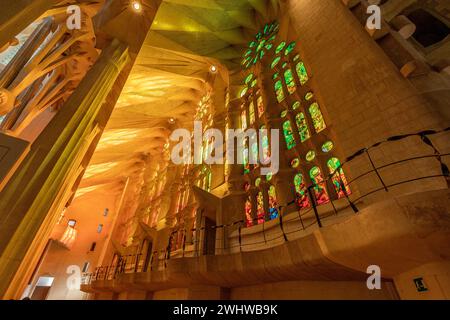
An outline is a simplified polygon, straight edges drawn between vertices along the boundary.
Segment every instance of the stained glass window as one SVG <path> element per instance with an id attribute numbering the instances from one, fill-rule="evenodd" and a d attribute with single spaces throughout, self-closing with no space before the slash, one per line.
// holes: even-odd
<path id="1" fill-rule="evenodd" d="M 260 191 L 257 196 L 257 214 L 258 224 L 262 223 L 265 221 L 264 202 L 263 193 Z"/>
<path id="2" fill-rule="evenodd" d="M 300 162 L 298 158 L 294 158 L 291 162 L 291 167 L 293 168 L 297 168 L 299 166 Z"/>
<path id="3" fill-rule="evenodd" d="M 254 88 L 257 84 L 258 80 L 256 79 L 254 79 L 251 84 L 251 88 Z"/>
<path id="4" fill-rule="evenodd" d="M 249 117 L 250 125 L 254 124 L 255 120 L 256 120 L 255 117 L 255 110 L 254 103 L 252 100 L 249 105 Z"/>
<path id="5" fill-rule="evenodd" d="M 345 187 L 345 189 L 348 195 L 352 193 L 349 187 L 344 173 L 342 168 L 340 167 L 341 165 L 340 160 L 336 158 L 332 158 L 328 160 L 327 164 L 330 174 L 336 173 L 332 176 L 332 181 L 337 194 L 339 198 L 346 196 L 342 187 L 341 183 L 343 183 Z"/>
<path id="6" fill-rule="evenodd" d="M 262 148 L 263 158 L 263 162 L 266 163 L 268 162 L 270 157 L 269 144 L 269 140 L 267 135 L 263 135 L 262 142 Z"/>
<path id="7" fill-rule="evenodd" d="M 311 116 L 315 130 L 317 133 L 325 129 L 326 125 L 318 103 L 313 103 L 309 108 L 309 112 Z"/>
<path id="8" fill-rule="evenodd" d="M 253 225 L 252 210 L 252 205 L 250 199 L 248 198 L 245 203 L 245 208 L 246 222 L 246 226 L 249 227 Z"/>
<path id="9" fill-rule="evenodd" d="M 243 130 L 247 129 L 247 123 L 246 110 L 243 110 L 241 113 L 241 127 Z"/>
<path id="10" fill-rule="evenodd" d="M 245 84 L 249 84 L 250 82 L 250 80 L 251 82 L 253 78 L 253 74 L 251 73 L 246 77 L 245 82 Z"/>
<path id="11" fill-rule="evenodd" d="M 256 34 L 255 39 L 249 43 L 248 48 L 243 55 L 243 59 L 241 64 L 246 68 L 248 68 L 253 64 L 255 64 L 265 56 L 266 51 L 271 49 L 273 46 L 273 42 L 275 39 L 279 28 L 278 23 L 274 22 L 269 24 L 264 28 L 264 32 L 260 32 Z"/>
<path id="12" fill-rule="evenodd" d="M 240 95 L 241 98 L 245 96 L 248 91 L 248 87 L 245 87 L 241 90 Z"/>
<path id="13" fill-rule="evenodd" d="M 303 142 L 310 138 L 310 134 L 305 116 L 303 116 L 305 115 L 301 112 L 296 115 L 296 123 L 299 133 L 301 140 L 301 142 Z"/>
<path id="14" fill-rule="evenodd" d="M 333 149 L 334 145 L 332 141 L 328 141 L 323 144 L 321 149 L 324 153 L 328 153 L 329 152 Z"/>
<path id="15" fill-rule="evenodd" d="M 275 85 L 275 91 L 277 98 L 278 102 L 281 103 L 285 98 L 282 82 L 283 81 L 279 80 L 277 82 L 276 80 L 274 87 Z"/>
<path id="16" fill-rule="evenodd" d="M 294 110 L 298 109 L 301 105 L 302 104 L 298 101 L 297 101 L 293 103 L 292 108 Z"/>
<path id="17" fill-rule="evenodd" d="M 303 62 L 298 62 L 296 66 L 296 71 L 298 76 L 300 80 L 300 84 L 303 85 L 308 81 L 309 77 Z"/>
<path id="18" fill-rule="evenodd" d="M 322 174 L 320 169 L 317 167 L 313 167 L 310 171 L 310 177 L 314 185 L 314 192 L 317 204 L 319 205 L 330 202 L 329 201 L 329 197 L 326 188 L 326 182 L 325 182 Z"/>
<path id="19" fill-rule="evenodd" d="M 281 57 L 277 57 L 275 58 L 274 59 L 271 64 L 271 67 L 272 69 L 275 68 L 276 64 L 277 66 L 281 59 Z"/>
<path id="20" fill-rule="evenodd" d="M 258 116 L 261 117 L 264 113 L 265 109 L 264 107 L 263 100 L 262 96 L 259 96 L 257 99 Z"/>
<path id="21" fill-rule="evenodd" d="M 259 176 L 255 181 L 255 186 L 258 187 L 259 187 L 261 182 L 261 178 Z"/>
<path id="22" fill-rule="evenodd" d="M 284 41 L 280 43 L 275 50 L 275 54 L 277 55 L 278 54 L 283 50 L 286 45 L 286 41 L 285 43 Z"/>
<path id="23" fill-rule="evenodd" d="M 290 54 L 294 49 L 296 45 L 296 42 L 291 42 L 293 43 L 290 43 L 287 47 L 285 51 L 285 54 L 286 56 Z"/>
<path id="24" fill-rule="evenodd" d="M 271 220 L 277 218 L 279 214 L 278 215 L 278 211 L 277 206 L 278 206 L 277 202 L 276 191 L 274 185 L 270 186 L 268 193 L 269 197 L 269 215 Z"/>
<path id="25" fill-rule="evenodd" d="M 309 101 L 310 100 L 314 97 L 314 96 L 313 92 L 308 92 L 305 96 L 305 100 Z"/>
<path id="26" fill-rule="evenodd" d="M 289 94 L 293 94 L 296 90 L 296 86 L 294 77 L 291 69 L 287 69 L 284 74 L 285 81 L 288 89 Z"/>
<path id="27" fill-rule="evenodd" d="M 242 149 L 243 155 L 243 156 L 244 174 L 248 174 L 250 172 L 249 155 L 249 150 L 246 142 L 244 142 L 244 148 Z"/>
<path id="28" fill-rule="evenodd" d="M 294 178 L 294 182 L 296 198 L 296 203 L 299 209 L 301 209 L 310 207 L 310 202 L 307 194 L 307 190 L 305 182 L 302 174 L 298 173 Z"/>
<path id="29" fill-rule="evenodd" d="M 207 134 L 204 139 L 204 145 L 202 150 L 203 152 L 203 159 L 205 160 L 209 158 L 210 154 L 208 154 L 209 148 L 209 137 Z"/>
<path id="30" fill-rule="evenodd" d="M 314 160 L 316 156 L 316 155 L 315 151 L 311 150 L 306 154 L 306 157 L 305 157 L 308 162 L 310 162 Z"/>
<path id="31" fill-rule="evenodd" d="M 281 118 L 285 118 L 288 112 L 289 111 L 285 110 L 281 112 L 280 115 Z"/>
<path id="32" fill-rule="evenodd" d="M 296 144 L 295 139 L 293 133 L 291 124 L 289 120 L 288 120 L 283 123 L 283 131 L 287 146 L 288 150 L 292 149 Z"/>
<path id="33" fill-rule="evenodd" d="M 254 142 L 251 147 L 252 156 L 255 162 L 257 163 L 258 159 L 258 143 L 256 142 Z M 255 167 L 257 167 L 257 164 L 255 164 Z"/>

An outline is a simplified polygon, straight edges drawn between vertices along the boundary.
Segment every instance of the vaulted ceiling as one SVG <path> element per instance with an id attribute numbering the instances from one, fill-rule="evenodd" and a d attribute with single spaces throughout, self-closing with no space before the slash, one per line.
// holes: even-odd
<path id="1" fill-rule="evenodd" d="M 162 161 L 161 157 L 163 149 L 172 130 L 176 127 L 191 127 L 199 101 L 210 85 L 216 89 L 214 94 L 218 97 L 224 94 L 223 89 L 227 83 L 229 70 L 239 68 L 242 53 L 261 25 L 275 17 L 279 0 L 163 0 L 157 12 L 156 17 L 141 49 L 106 129 L 100 141 L 78 191 L 78 195 L 95 190 L 95 186 L 107 186 L 109 190 L 114 189 L 118 191 L 125 178 L 141 174 L 145 166 L 159 167 L 156 164 Z M 219 71 L 214 76 L 209 72 L 210 65 L 216 65 Z M 169 122 L 172 117 L 176 123 Z"/>

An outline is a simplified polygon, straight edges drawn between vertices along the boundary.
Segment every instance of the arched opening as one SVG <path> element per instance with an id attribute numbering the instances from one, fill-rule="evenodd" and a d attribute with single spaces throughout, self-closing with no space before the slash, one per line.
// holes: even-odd
<path id="1" fill-rule="evenodd" d="M 416 26 L 416 31 L 413 35 L 413 38 L 424 47 L 428 47 L 440 42 L 446 38 L 450 33 L 450 28 L 443 22 L 437 18 L 429 12 L 423 9 L 417 9 L 406 15 Z"/>

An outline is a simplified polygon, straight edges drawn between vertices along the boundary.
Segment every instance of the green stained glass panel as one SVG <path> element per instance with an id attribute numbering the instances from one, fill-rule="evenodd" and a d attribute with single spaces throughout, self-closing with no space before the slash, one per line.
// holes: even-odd
<path id="1" fill-rule="evenodd" d="M 251 149 L 253 159 L 252 161 L 255 165 L 258 161 L 258 143 L 256 142 L 252 144 Z"/>
<path id="2" fill-rule="evenodd" d="M 287 69 L 284 74 L 285 82 L 287 86 L 289 94 L 294 94 L 297 88 L 296 87 L 294 76 L 291 69 Z"/>
<path id="3" fill-rule="evenodd" d="M 270 154 L 269 147 L 269 140 L 267 135 L 263 135 L 262 142 L 262 148 L 263 158 L 263 162 L 266 163 L 269 161 Z"/>
<path id="4" fill-rule="evenodd" d="M 285 98 L 282 82 L 283 81 L 279 80 L 277 82 L 276 80 L 274 87 L 275 87 L 275 91 L 277 98 L 277 100 L 280 104 Z"/>
<path id="5" fill-rule="evenodd" d="M 301 85 L 307 84 L 306 83 L 309 79 L 309 77 L 303 62 L 298 62 L 296 66 L 296 71 L 298 76 L 300 80 Z"/>
<path id="6" fill-rule="evenodd" d="M 323 176 L 320 169 L 317 167 L 313 167 L 310 171 L 310 177 L 314 185 L 314 193 L 316 200 L 319 205 L 321 204 L 328 203 L 329 201 L 328 192 L 327 194 L 326 185 Z"/>
<path id="7" fill-rule="evenodd" d="M 264 46 L 266 42 L 265 40 L 261 40 L 258 45 L 257 49 L 255 50 L 259 51 L 264 48 Z"/>
<path id="8" fill-rule="evenodd" d="M 260 95 L 257 99 L 257 103 L 258 115 L 260 117 L 262 116 L 265 110 L 264 108 L 263 99 Z"/>
<path id="9" fill-rule="evenodd" d="M 287 146 L 288 150 L 292 149 L 296 144 L 292 129 L 292 127 L 290 121 L 288 120 L 283 123 L 283 131 Z"/>
<path id="10" fill-rule="evenodd" d="M 276 67 L 274 66 L 277 66 L 281 59 L 281 57 L 276 57 L 272 62 L 271 67 L 272 69 Z"/>
<path id="11" fill-rule="evenodd" d="M 350 189 L 340 162 L 338 158 L 332 158 L 328 160 L 327 164 L 330 174 L 333 174 L 332 179 L 333 184 L 336 192 L 338 194 L 338 198 L 340 198 L 345 197 L 345 193 L 348 193 L 347 194 L 347 195 L 351 194 L 351 190 Z M 345 187 L 345 192 L 342 185 L 342 183 Z"/>
<path id="12" fill-rule="evenodd" d="M 249 74 L 245 79 L 245 84 L 251 83 L 250 82 L 253 78 L 253 74 Z"/>
<path id="13" fill-rule="evenodd" d="M 308 162 L 310 162 L 314 160 L 316 156 L 316 155 L 315 151 L 311 150 L 306 154 L 306 157 L 305 157 Z"/>
<path id="14" fill-rule="evenodd" d="M 243 130 L 247 129 L 247 125 L 246 110 L 243 110 L 241 113 L 241 127 Z"/>
<path id="15" fill-rule="evenodd" d="M 309 101 L 310 100 L 314 97 L 314 96 L 313 92 L 308 92 L 305 96 L 305 100 Z"/>
<path id="16" fill-rule="evenodd" d="M 298 173 L 294 178 L 294 182 L 296 197 L 296 202 L 298 206 L 300 209 L 309 207 L 310 205 L 309 200 L 307 194 L 307 190 L 305 182 L 302 174 Z"/>
<path id="17" fill-rule="evenodd" d="M 328 141 L 326 142 L 322 145 L 321 150 L 326 153 L 330 152 L 333 149 L 334 145 L 332 141 Z"/>
<path id="18" fill-rule="evenodd" d="M 313 103 L 309 108 L 309 112 L 312 119 L 315 130 L 318 133 L 325 129 L 326 125 L 318 103 Z"/>
<path id="19" fill-rule="evenodd" d="M 290 54 L 294 49 L 296 45 L 296 42 L 291 42 L 293 43 L 290 43 L 287 47 L 285 51 L 285 54 L 286 56 Z"/>
<path id="20" fill-rule="evenodd" d="M 249 158 L 248 149 L 247 147 L 243 149 L 243 156 L 244 174 L 246 174 L 250 172 Z"/>
<path id="21" fill-rule="evenodd" d="M 255 117 L 255 110 L 253 101 L 252 101 L 249 106 L 249 117 L 250 125 L 254 124 L 255 120 L 256 120 Z"/>
<path id="22" fill-rule="evenodd" d="M 279 54 L 284 48 L 286 46 L 286 42 L 281 42 L 277 47 L 275 51 L 275 54 Z"/>
<path id="23" fill-rule="evenodd" d="M 265 53 L 266 52 L 262 51 L 259 53 L 259 58 L 262 59 L 264 57 Z"/>
<path id="24" fill-rule="evenodd" d="M 241 98 L 245 96 L 248 91 L 248 87 L 245 87 L 241 90 L 240 95 Z"/>
<path id="25" fill-rule="evenodd" d="M 301 105 L 302 104 L 298 101 L 294 102 L 294 104 L 292 105 L 292 109 L 294 110 L 298 109 Z"/>
<path id="26" fill-rule="evenodd" d="M 296 115 L 296 122 L 301 140 L 301 142 L 303 142 L 310 138 L 310 134 L 305 116 L 303 116 L 305 115 L 301 112 Z"/>
<path id="27" fill-rule="evenodd" d="M 264 201 L 263 199 L 264 199 L 262 192 L 260 191 L 257 196 L 257 212 L 258 224 L 263 223 L 265 220 Z"/>
<path id="28" fill-rule="evenodd" d="M 298 158 L 296 158 L 292 160 L 291 163 L 291 167 L 293 168 L 297 168 L 299 166 L 300 162 Z"/>

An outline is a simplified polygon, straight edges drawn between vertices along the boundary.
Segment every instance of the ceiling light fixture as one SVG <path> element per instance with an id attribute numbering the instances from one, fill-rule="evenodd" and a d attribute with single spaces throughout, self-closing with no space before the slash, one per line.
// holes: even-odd
<path id="1" fill-rule="evenodd" d="M 138 1 L 133 1 L 132 3 L 132 7 L 136 12 L 140 12 L 142 7 L 140 2 Z"/>
<path id="2" fill-rule="evenodd" d="M 174 124 L 175 123 L 175 119 L 173 118 L 169 118 L 168 120 L 169 124 Z"/>
<path id="3" fill-rule="evenodd" d="M 210 72 L 212 73 L 216 73 L 218 69 L 217 70 L 217 66 L 213 65 L 211 65 L 210 68 Z"/>

